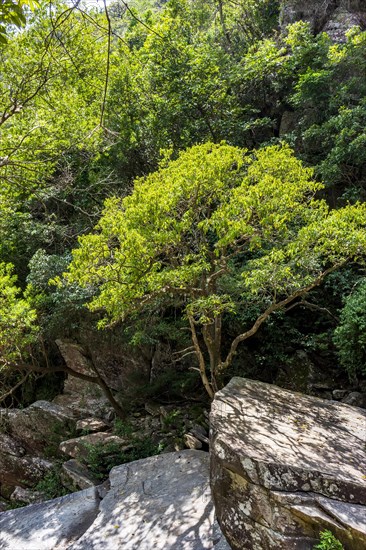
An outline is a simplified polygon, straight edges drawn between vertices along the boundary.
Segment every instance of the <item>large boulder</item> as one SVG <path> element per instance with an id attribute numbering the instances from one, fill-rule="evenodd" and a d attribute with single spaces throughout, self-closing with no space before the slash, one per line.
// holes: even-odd
<path id="1" fill-rule="evenodd" d="M 38 401 L 24 409 L 0 409 L 0 424 L 4 433 L 0 433 L 0 495 L 7 499 L 17 485 L 24 487 L 34 486 L 52 467 L 52 463 L 44 458 L 44 455 L 50 456 L 58 450 L 58 446 L 62 438 L 75 431 L 76 419 L 70 409 L 45 401 Z"/>
<path id="2" fill-rule="evenodd" d="M 44 503 L 32 505 L 0 514 L 0 548 L 4 550 L 114 550 L 230 550 L 215 520 L 209 484 L 209 458 L 207 453 L 193 450 L 187 450 L 152 457 L 116 467 L 110 472 L 110 486 L 94 487 Z"/>
<path id="3" fill-rule="evenodd" d="M 5 550 L 62 550 L 68 548 L 71 543 L 79 538 L 88 528 L 96 518 L 100 501 L 100 495 L 97 488 L 94 487 L 46 502 L 27 506 L 23 508 L 0 513 L 0 549 Z"/>
<path id="4" fill-rule="evenodd" d="M 348 550 L 360 550 L 366 548 L 366 411 L 354 407 L 303 395 L 259 382 L 234 378 L 224 389 L 216 394 L 211 413 L 211 486 L 220 526 L 234 550 L 311 550 L 318 539 L 320 530 L 331 529 Z"/>
<path id="5" fill-rule="evenodd" d="M 186 451 L 169 453 L 126 464 L 112 469 L 110 476 L 111 488 L 101 504 L 99 516 L 88 530 L 69 550 L 113 550 L 117 548 L 123 550 L 202 550 L 206 549 L 229 550 L 227 544 L 214 520 L 214 511 L 208 481 L 208 454 L 199 451 L 187 450 Z"/>
<path id="6" fill-rule="evenodd" d="M 8 432 L 26 448 L 28 452 L 35 453 L 42 453 L 48 447 L 53 444 L 57 447 L 58 439 L 63 433 L 64 437 L 68 431 L 75 432 L 76 420 L 73 412 L 69 408 L 46 401 L 37 401 L 25 409 L 1 410 L 0 414 L 6 422 Z"/>
<path id="7" fill-rule="evenodd" d="M 24 446 L 16 439 L 7 434 L 0 433 L 0 495 L 4 497 L 8 498 L 18 484 L 28 485 L 32 485 L 38 482 L 52 466 L 52 463 L 40 457 L 27 455 Z"/>

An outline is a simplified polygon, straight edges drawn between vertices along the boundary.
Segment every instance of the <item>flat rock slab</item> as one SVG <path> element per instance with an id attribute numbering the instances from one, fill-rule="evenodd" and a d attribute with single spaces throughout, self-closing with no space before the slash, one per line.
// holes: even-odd
<path id="1" fill-rule="evenodd" d="M 100 499 L 97 488 L 92 488 L 46 502 L 27 506 L 22 508 L 0 513 L 0 550 L 63 550 L 69 548 L 71 542 L 77 540 L 88 528 L 97 516 Z"/>
<path id="2" fill-rule="evenodd" d="M 219 519 L 224 532 L 233 548 L 254 550 L 275 549 L 311 549 L 323 528 L 331 528 L 348 548 L 353 550 L 366 548 L 366 411 L 361 409 L 284 390 L 275 386 L 234 377 L 225 388 L 216 394 L 211 413 L 211 485 Z"/>
<path id="3" fill-rule="evenodd" d="M 214 510 L 208 481 L 208 454 L 193 450 L 169 453 L 116 467 L 110 473 L 111 488 L 102 502 L 99 515 L 92 526 L 86 532 L 69 550 L 139 550 L 201 550 L 205 549 L 230 550 L 214 519 Z"/>
<path id="4" fill-rule="evenodd" d="M 43 503 L 32 505 L 0 514 L 0 550 L 195 550 L 230 550 L 214 517 L 214 509 L 209 484 L 209 458 L 207 453 L 193 450 L 186 450 L 148 458 L 114 468 L 110 475 L 110 487 L 95 487 Z"/>
<path id="5" fill-rule="evenodd" d="M 297 490 L 312 491 L 340 500 L 366 505 L 366 454 L 365 450 L 366 434 L 366 410 L 292 392 L 271 385 L 234 377 L 227 386 L 218 393 L 213 404 L 211 416 L 213 423 L 216 453 L 220 453 L 220 446 L 229 448 L 231 453 L 236 457 L 237 466 L 253 483 L 261 485 L 269 489 L 289 491 Z"/>

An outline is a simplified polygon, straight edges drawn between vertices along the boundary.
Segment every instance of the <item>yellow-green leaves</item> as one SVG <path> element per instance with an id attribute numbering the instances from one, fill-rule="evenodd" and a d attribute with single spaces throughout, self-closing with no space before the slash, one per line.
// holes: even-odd
<path id="1" fill-rule="evenodd" d="M 235 302 L 243 292 L 250 295 L 263 294 L 275 304 L 278 298 L 295 294 L 319 279 L 325 271 L 352 258 L 358 259 L 366 252 L 365 205 L 350 206 L 330 213 L 324 201 L 315 198 L 322 185 L 312 179 L 312 172 L 296 159 L 288 146 L 271 146 L 253 153 L 223 144 L 208 144 L 192 147 L 152 175 L 136 180 L 132 194 L 124 199 L 109 199 L 95 233 L 82 237 L 66 278 L 83 286 L 94 285 L 100 290 L 90 305 L 92 309 L 104 309 L 112 320 L 120 319 L 130 312 L 165 297 L 175 299 L 200 320 L 211 320 L 235 308 Z M 228 279 L 232 280 L 235 298 L 226 295 Z"/>
<path id="2" fill-rule="evenodd" d="M 25 10 L 27 8 L 33 11 L 35 9 L 39 6 L 39 2 L 35 0 L 1 0 L 0 7 L 0 44 L 6 44 L 7 40 L 7 25 L 14 25 L 19 28 L 26 24 Z"/>
<path id="3" fill-rule="evenodd" d="M 8 264 L 0 263 L 0 370 L 9 365 L 17 364 L 27 353 L 27 348 L 34 339 L 37 331 L 35 322 L 36 320 L 36 313 L 25 299 L 19 298 L 20 289 L 16 287 L 16 277 L 12 275 L 12 266 Z"/>

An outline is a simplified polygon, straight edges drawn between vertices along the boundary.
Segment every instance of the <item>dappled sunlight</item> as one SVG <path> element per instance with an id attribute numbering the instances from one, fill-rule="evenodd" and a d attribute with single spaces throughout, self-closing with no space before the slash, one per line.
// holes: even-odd
<path id="1" fill-rule="evenodd" d="M 118 548 L 148 550 L 152 548 L 201 549 L 211 549 L 220 541 L 221 535 L 214 527 L 214 512 L 208 480 L 208 454 L 197 451 L 185 451 L 181 453 L 171 453 L 139 461 L 114 468 L 111 473 L 111 490 L 101 504 L 101 512 L 93 525 L 70 550 L 85 550 L 102 548 L 106 550 Z"/>
<path id="2" fill-rule="evenodd" d="M 199 451 L 187 450 L 182 452 L 168 453 L 115 467 L 110 474 L 111 487 L 102 501 L 96 487 L 44 503 L 33 505 L 20 510 L 14 510 L 0 514 L 0 546 L 2 550 L 113 550 L 117 548 L 146 550 L 155 549 L 202 550 L 215 548 L 228 549 L 214 518 L 214 510 L 209 485 L 208 467 L 209 455 Z"/>

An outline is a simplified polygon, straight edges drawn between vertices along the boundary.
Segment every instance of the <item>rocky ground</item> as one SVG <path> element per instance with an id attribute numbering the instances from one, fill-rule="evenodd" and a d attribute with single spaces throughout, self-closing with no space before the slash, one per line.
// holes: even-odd
<path id="1" fill-rule="evenodd" d="M 24 409 L 0 409 L 0 509 L 4 510 L 26 504 L 38 502 L 74 491 L 90 488 L 103 482 L 113 466 L 152 455 L 186 448 L 208 450 L 208 411 L 196 403 L 162 404 L 148 400 L 139 410 L 132 413 L 125 420 L 117 419 L 107 400 L 96 392 L 95 388 L 80 380 L 72 379 L 66 382 L 63 394 L 56 397 L 53 402 L 38 401 Z"/>

